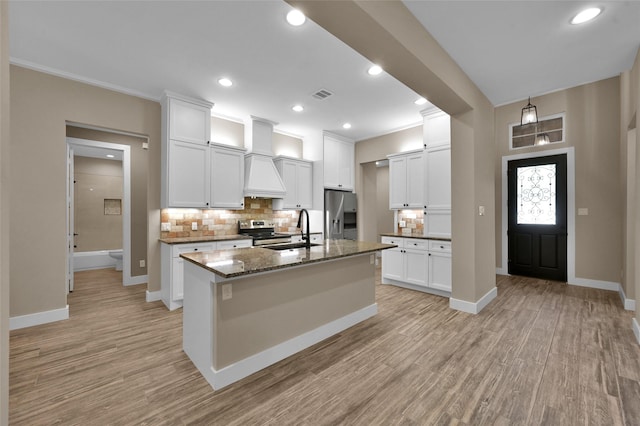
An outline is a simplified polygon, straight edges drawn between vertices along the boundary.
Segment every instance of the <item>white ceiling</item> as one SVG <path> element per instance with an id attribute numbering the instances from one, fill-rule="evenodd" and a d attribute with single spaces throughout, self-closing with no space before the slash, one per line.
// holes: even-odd
<path id="1" fill-rule="evenodd" d="M 10 6 L 10 55 L 13 63 L 84 81 L 158 101 L 164 89 L 214 102 L 214 114 L 248 121 L 250 114 L 281 123 L 275 129 L 305 138 L 326 129 L 357 141 L 416 124 L 422 120 L 419 111 L 428 106 L 417 106 L 412 102 L 419 96 L 386 73 L 373 77 L 366 74 L 370 62 L 309 20 L 302 27 L 290 27 L 284 19 L 291 6 L 281 1 L 152 1 L 66 2 L 50 1 L 11 1 Z M 606 7 L 604 14 L 584 27 L 569 26 L 567 22 L 580 7 L 594 2 L 570 1 L 491 2 L 481 1 L 404 1 L 408 8 L 451 55 L 492 102 L 496 105 L 616 75 L 630 67 L 640 44 L 640 2 L 598 2 Z M 310 97 L 317 89 L 326 89 L 335 94 L 322 102 Z M 223 75 L 236 82 L 232 88 L 223 88 L 216 83 Z M 290 108 L 297 103 L 304 105 L 304 113 L 295 113 Z M 349 131 L 340 127 L 346 121 L 354 125 Z"/>

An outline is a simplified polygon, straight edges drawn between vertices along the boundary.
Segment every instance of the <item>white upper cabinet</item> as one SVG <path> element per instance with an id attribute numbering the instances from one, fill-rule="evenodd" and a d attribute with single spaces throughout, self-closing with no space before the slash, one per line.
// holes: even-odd
<path id="1" fill-rule="evenodd" d="M 424 142 L 425 146 L 424 155 L 425 185 L 424 235 L 428 237 L 451 238 L 451 152 L 450 129 L 450 117 L 442 111 L 424 113 Z"/>
<path id="2" fill-rule="evenodd" d="M 388 156 L 389 160 L 389 191 L 390 209 L 419 208 L 425 208 L 424 171 L 424 160 L 422 150 Z"/>
<path id="3" fill-rule="evenodd" d="M 324 139 L 324 188 L 353 191 L 354 189 L 354 143 L 341 140 L 325 134 Z"/>
<path id="4" fill-rule="evenodd" d="M 244 209 L 244 204 L 243 190 L 244 188 L 244 158 L 245 150 L 237 148 L 216 144 L 211 144 L 210 151 L 211 164 L 210 203 L 210 207 L 214 208 L 237 209 Z"/>
<path id="5" fill-rule="evenodd" d="M 425 147 L 432 145 L 436 145 L 444 143 L 450 143 L 451 138 L 450 134 L 450 116 L 444 112 L 439 110 L 432 110 L 430 111 L 423 111 L 423 137 Z"/>
<path id="6" fill-rule="evenodd" d="M 165 93 L 162 102 L 163 111 L 162 144 L 161 156 L 162 160 L 162 177 L 161 208 L 214 208 L 243 209 L 244 165 L 244 149 L 210 143 L 211 123 L 210 113 L 212 104 L 203 101 L 191 99 L 175 94 Z"/>
<path id="7" fill-rule="evenodd" d="M 210 125 L 211 115 L 211 106 L 198 103 L 188 102 L 173 98 L 168 98 L 169 120 L 169 139 L 199 144 L 207 144 L 210 139 L 211 129 Z"/>
<path id="8" fill-rule="evenodd" d="M 174 140 L 169 140 L 167 152 L 168 159 L 167 178 L 167 207 L 202 208 L 208 207 L 210 174 L 209 159 L 208 152 L 210 148 L 206 145 L 200 145 Z"/>
<path id="9" fill-rule="evenodd" d="M 312 163 L 308 161 L 283 157 L 275 157 L 274 163 L 284 183 L 287 192 L 284 199 L 273 199 L 273 210 L 290 209 L 299 209 L 303 208 L 308 209 L 312 208 L 312 194 L 313 188 L 312 181 L 313 175 L 312 170 Z"/>

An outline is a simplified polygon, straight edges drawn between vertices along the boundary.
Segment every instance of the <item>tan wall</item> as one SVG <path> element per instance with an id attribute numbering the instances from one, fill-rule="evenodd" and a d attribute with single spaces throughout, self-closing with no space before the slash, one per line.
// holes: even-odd
<path id="1" fill-rule="evenodd" d="M 214 367 L 217 370 L 347 315 L 375 303 L 375 266 L 370 264 L 369 254 L 339 259 L 328 264 L 316 264 L 263 274 L 257 277 L 250 276 L 233 281 L 233 299 L 222 301 L 221 285 L 216 285 L 218 303 L 215 309 L 216 321 Z"/>
<path id="2" fill-rule="evenodd" d="M 244 148 L 244 124 L 216 117 L 211 117 L 211 138 L 212 142 L 235 146 L 237 147 Z"/>
<path id="3" fill-rule="evenodd" d="M 123 226 L 122 204 L 123 200 L 123 162 L 119 161 L 75 156 L 74 161 L 74 231 L 77 235 L 74 240 L 74 252 L 123 249 L 123 244 L 122 232 Z M 105 203 L 106 199 L 119 200 L 121 210 L 116 214 L 106 214 Z M 146 259 L 146 238 L 142 241 L 144 249 L 144 259 Z M 146 196 L 145 198 L 143 216 L 146 222 Z"/>
<path id="4" fill-rule="evenodd" d="M 139 260 L 147 260 L 148 252 L 148 230 L 147 203 L 149 179 L 149 168 L 151 151 L 143 148 L 142 142 L 147 142 L 147 139 L 134 136 L 72 126 L 67 126 L 66 136 L 77 138 L 126 145 L 130 146 L 130 159 L 131 163 L 130 172 L 131 208 L 131 241 L 130 245 L 131 255 L 131 275 L 136 276 L 148 274 L 148 267 L 139 267 Z"/>
<path id="5" fill-rule="evenodd" d="M 10 136 L 9 127 L 10 123 L 9 114 L 10 107 L 9 96 L 10 89 L 9 66 L 8 19 L 8 2 L 0 2 L 0 426 L 8 425 L 9 397 L 9 288 L 9 190 L 9 154 Z"/>
<path id="6" fill-rule="evenodd" d="M 12 65 L 11 70 L 11 134 L 12 166 L 10 182 L 13 199 L 10 212 L 13 218 L 10 234 L 10 246 L 12 254 L 10 307 L 12 316 L 23 315 L 66 307 L 65 264 L 66 259 L 65 210 L 66 154 L 66 121 L 149 136 L 149 190 L 147 194 L 149 218 L 155 217 L 154 222 L 149 221 L 148 240 L 149 291 L 160 290 L 159 271 L 159 225 L 160 103 L 153 102 L 26 69 Z M 34 254 L 40 253 L 37 268 L 33 265 Z M 47 221 L 42 220 L 43 205 L 47 210 Z"/>
<path id="7" fill-rule="evenodd" d="M 277 156 L 281 155 L 296 158 L 303 158 L 303 143 L 301 139 L 286 135 L 273 132 L 272 144 L 273 154 Z"/>
<path id="8" fill-rule="evenodd" d="M 375 209 L 377 205 L 377 194 L 375 200 L 371 198 L 367 199 L 367 194 L 373 198 L 373 193 L 365 183 L 365 177 L 362 171 L 369 170 L 369 180 L 378 179 L 377 173 L 367 167 L 375 167 L 375 161 L 386 159 L 387 155 L 423 148 L 423 135 L 422 124 L 418 126 L 384 135 L 360 141 L 355 144 L 355 189 L 358 205 L 363 207 L 358 209 L 358 239 L 370 241 L 375 241 L 373 233 L 377 233 L 378 223 L 378 214 Z M 387 202 L 386 209 L 388 212 L 388 167 L 387 170 Z M 390 220 L 391 226 L 393 226 L 393 219 Z M 371 163 L 373 166 L 364 166 Z"/>
<path id="9" fill-rule="evenodd" d="M 619 78 L 616 77 L 534 98 L 530 101 L 536 105 L 540 116 L 545 116 L 565 112 L 566 143 L 509 151 L 508 124 L 520 121 L 520 112 L 526 101 L 519 102 L 495 108 L 496 136 L 495 187 L 496 191 L 496 241 L 501 241 L 501 206 L 503 202 L 501 191 L 501 156 L 571 147 L 575 147 L 575 190 L 576 212 L 578 208 L 588 208 L 589 216 L 575 216 L 576 232 L 575 272 L 577 278 L 616 282 L 620 282 L 622 251 L 622 203 L 619 174 L 620 166 L 620 136 L 619 125 L 620 109 Z M 496 266 L 501 267 L 502 249 L 501 244 L 496 244 Z"/>

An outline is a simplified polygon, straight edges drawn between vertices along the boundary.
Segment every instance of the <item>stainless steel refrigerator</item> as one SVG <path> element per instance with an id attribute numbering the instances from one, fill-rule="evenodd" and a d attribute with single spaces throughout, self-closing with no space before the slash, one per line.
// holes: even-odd
<path id="1" fill-rule="evenodd" d="M 356 219 L 357 207 L 356 194 L 349 192 L 333 190 L 325 190 L 324 219 L 324 232 L 327 239 L 340 239 L 357 240 L 357 223 Z"/>

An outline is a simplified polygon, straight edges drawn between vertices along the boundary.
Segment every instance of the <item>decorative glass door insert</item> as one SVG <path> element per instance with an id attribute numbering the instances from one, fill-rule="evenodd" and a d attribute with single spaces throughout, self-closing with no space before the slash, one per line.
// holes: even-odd
<path id="1" fill-rule="evenodd" d="M 517 224 L 556 225 L 556 164 L 545 164 L 517 168 Z"/>

